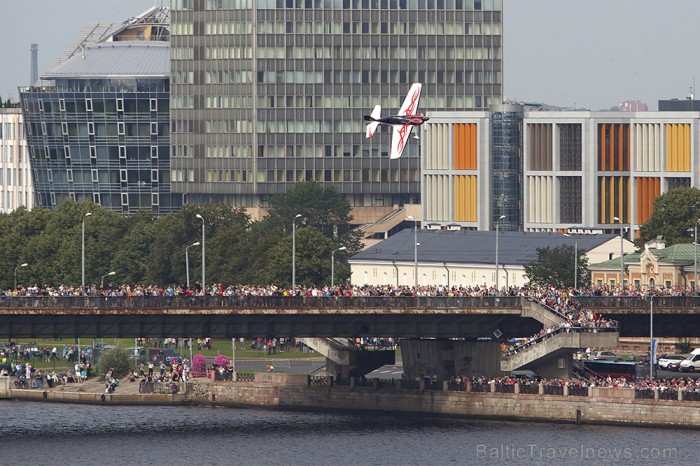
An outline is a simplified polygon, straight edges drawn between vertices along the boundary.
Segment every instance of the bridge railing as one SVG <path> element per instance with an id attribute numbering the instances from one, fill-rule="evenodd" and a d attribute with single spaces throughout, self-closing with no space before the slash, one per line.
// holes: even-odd
<path id="1" fill-rule="evenodd" d="M 156 296 L 121 297 L 86 296 L 70 297 L 59 297 L 41 296 L 39 297 L 0 297 L 0 309 L 89 309 L 93 310 L 148 309 L 279 309 L 403 309 L 420 308 L 429 309 L 452 308 L 462 309 L 477 308 L 519 308 L 521 297 L 362 297 L 358 296 L 348 297 L 231 296 L 166 297 Z"/>
<path id="2" fill-rule="evenodd" d="M 592 296 L 582 297 L 571 298 L 575 301 L 579 303 L 582 307 L 590 309 L 611 308 L 638 309 L 650 309 L 650 301 L 649 297 L 638 297 Z M 687 308 L 700 306 L 700 297 L 678 296 L 654 296 L 653 302 L 654 308 Z"/>

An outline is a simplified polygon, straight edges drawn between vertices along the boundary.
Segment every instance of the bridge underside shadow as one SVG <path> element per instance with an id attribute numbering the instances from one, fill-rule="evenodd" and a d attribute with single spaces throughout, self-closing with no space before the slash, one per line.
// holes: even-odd
<path id="1" fill-rule="evenodd" d="M 214 338 L 265 337 L 351 337 L 366 336 L 466 338 L 493 337 L 495 331 L 505 338 L 531 335 L 539 331 L 542 325 L 533 319 L 514 314 L 479 314 L 431 312 L 424 314 L 360 314 L 344 313 L 322 314 L 293 314 L 271 313 L 250 314 L 193 312 L 173 314 L 160 312 L 146 313 L 134 313 L 122 312 L 110 314 L 74 313 L 63 311 L 59 313 L 38 313 L 4 314 L 0 322 L 0 338 L 46 338 L 79 337 L 109 338 L 168 337 L 210 337 Z"/>

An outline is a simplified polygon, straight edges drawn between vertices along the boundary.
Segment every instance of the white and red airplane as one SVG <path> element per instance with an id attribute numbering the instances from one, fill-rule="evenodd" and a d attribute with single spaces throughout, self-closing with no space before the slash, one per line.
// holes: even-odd
<path id="1" fill-rule="evenodd" d="M 381 105 L 376 105 L 370 115 L 365 115 L 364 120 L 367 124 L 366 137 L 371 138 L 380 124 L 392 126 L 393 130 L 390 159 L 398 159 L 401 155 L 407 142 L 413 126 L 419 126 L 430 118 L 421 113 L 416 113 L 420 96 L 422 85 L 421 83 L 413 83 L 397 115 L 381 117 Z M 413 136 L 417 139 L 417 135 Z"/>

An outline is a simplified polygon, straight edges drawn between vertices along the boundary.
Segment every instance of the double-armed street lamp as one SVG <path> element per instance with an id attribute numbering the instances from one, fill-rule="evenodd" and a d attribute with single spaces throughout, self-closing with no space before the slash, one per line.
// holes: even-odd
<path id="1" fill-rule="evenodd" d="M 205 223 L 204 219 L 201 214 L 196 214 L 196 217 L 202 221 L 202 232 L 201 236 L 202 236 L 201 242 L 202 250 L 202 291 L 203 295 L 206 295 L 206 260 L 205 237 Z"/>
<path id="2" fill-rule="evenodd" d="M 332 264 L 331 271 L 331 289 L 335 288 L 334 287 L 334 262 L 335 264 L 334 257 L 335 253 L 339 251 L 343 251 L 347 249 L 345 246 L 343 246 L 339 248 L 332 251 L 332 257 L 331 266 Z"/>
<path id="3" fill-rule="evenodd" d="M 200 245 L 200 242 L 196 242 L 186 247 L 185 251 L 186 263 L 186 281 L 187 287 L 189 290 L 190 286 L 189 263 L 188 256 L 188 249 L 191 247 Z"/>
<path id="4" fill-rule="evenodd" d="M 82 240 L 81 257 L 81 282 L 82 290 L 85 291 L 85 222 L 86 218 L 92 215 L 92 212 L 87 212 L 84 216 L 82 223 L 82 232 L 81 236 Z"/>
<path id="5" fill-rule="evenodd" d="M 499 282 L 499 228 L 501 220 L 503 220 L 507 217 L 505 215 L 501 215 L 496 222 L 496 232 L 495 255 L 495 266 L 496 270 L 495 283 L 496 293 L 500 293 Z"/>
<path id="6" fill-rule="evenodd" d="M 292 253 L 292 293 L 294 294 L 295 290 L 296 276 L 296 220 L 302 217 L 302 214 L 298 214 L 293 218 L 292 229 L 293 236 Z"/>
<path id="7" fill-rule="evenodd" d="M 104 278 L 108 276 L 113 276 L 117 273 L 114 271 L 112 271 L 102 276 L 101 281 L 100 288 L 101 290 L 104 289 Z"/>
<path id="8" fill-rule="evenodd" d="M 23 263 L 21 264 L 15 268 L 14 273 L 14 288 L 16 291 L 17 287 L 17 271 L 19 268 L 28 266 L 28 263 Z"/>

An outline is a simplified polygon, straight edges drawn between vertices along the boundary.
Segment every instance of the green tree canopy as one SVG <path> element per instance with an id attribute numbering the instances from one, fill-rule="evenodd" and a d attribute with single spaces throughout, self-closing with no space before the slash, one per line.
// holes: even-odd
<path id="1" fill-rule="evenodd" d="M 574 246 L 566 245 L 556 247 L 537 248 L 537 260 L 531 262 L 525 266 L 525 273 L 531 285 L 552 285 L 559 288 L 563 288 L 574 287 L 575 281 L 579 288 L 590 284 L 590 272 L 588 268 L 588 260 L 584 251 L 579 249 L 577 254 Z M 574 264 L 576 260 L 577 274 L 575 273 Z"/>
<path id="2" fill-rule="evenodd" d="M 668 246 L 675 244 L 692 242 L 694 228 L 700 216 L 700 190 L 690 187 L 673 189 L 654 199 L 652 213 L 648 221 L 640 226 L 639 237 L 636 242 L 640 248 L 646 242 L 660 236 L 664 237 Z"/>

